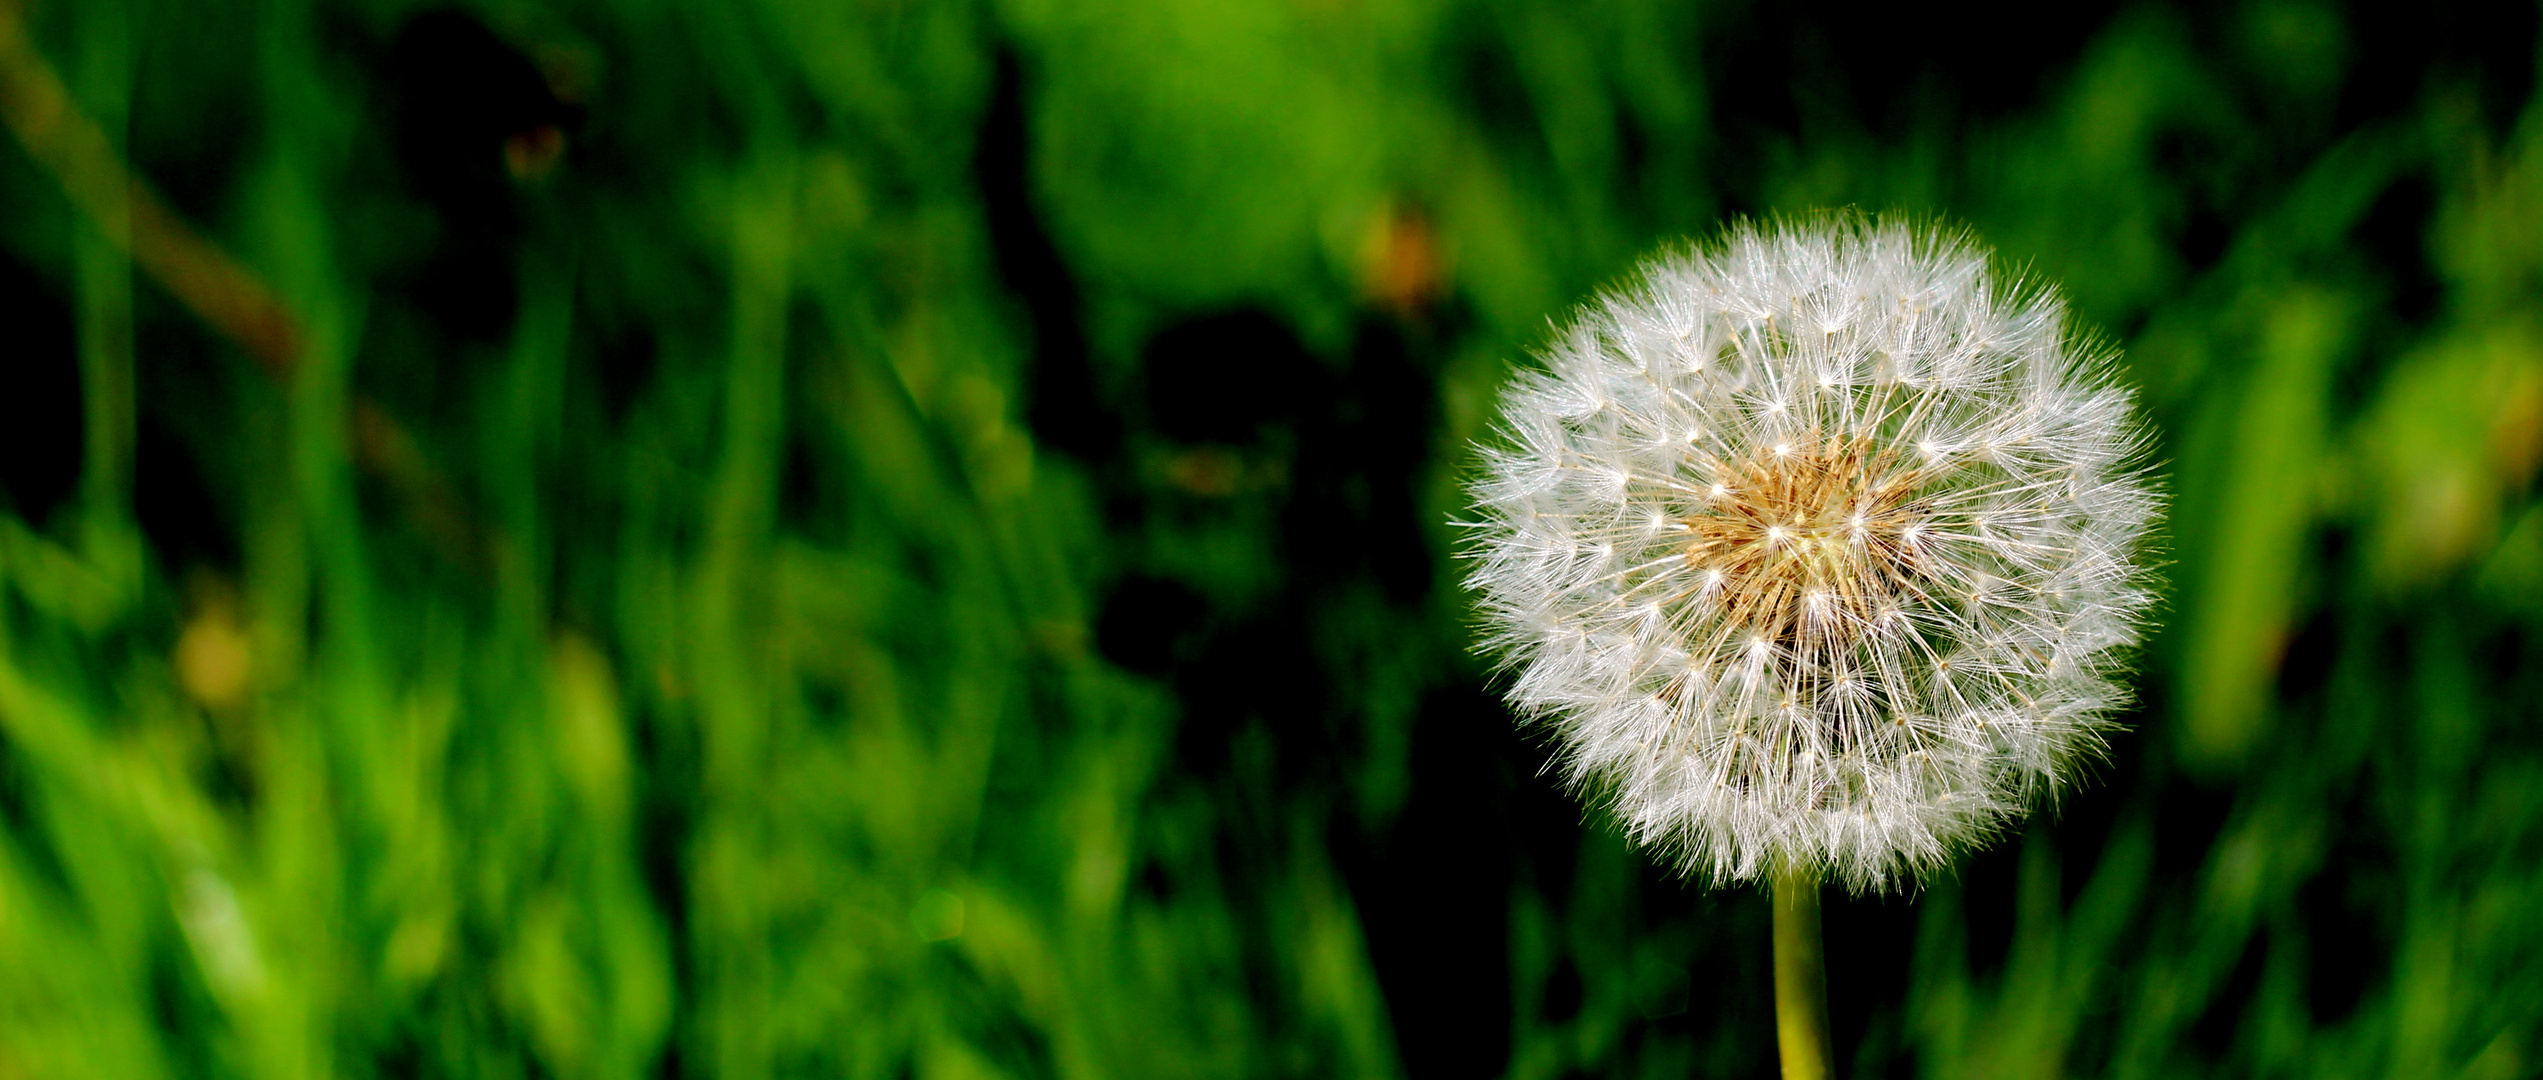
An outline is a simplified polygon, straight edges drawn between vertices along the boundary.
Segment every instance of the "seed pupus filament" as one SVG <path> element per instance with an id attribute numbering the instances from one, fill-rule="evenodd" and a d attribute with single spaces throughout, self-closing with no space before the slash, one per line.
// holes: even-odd
<path id="1" fill-rule="evenodd" d="M 1922 472 L 1895 448 L 1876 448 L 1867 436 L 1803 439 L 1762 448 L 1736 463 L 1701 457 L 1692 464 L 1718 494 L 1681 522 L 1689 535 L 1684 554 L 1689 566 L 1721 573 L 1716 600 L 1724 624 L 1784 648 L 1845 648 L 1878 617 L 1918 591 L 1911 578 L 1919 559 L 1910 531 L 1922 515 L 1915 498 Z"/>

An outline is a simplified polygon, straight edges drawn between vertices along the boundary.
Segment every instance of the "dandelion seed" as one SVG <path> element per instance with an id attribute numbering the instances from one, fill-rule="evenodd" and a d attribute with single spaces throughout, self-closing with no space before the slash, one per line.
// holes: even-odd
<path id="1" fill-rule="evenodd" d="M 1469 556 L 1491 648 L 1516 672 L 1512 703 L 1557 734 L 1567 782 L 1606 801 L 1632 837 L 1718 884 L 1797 873 L 1863 890 L 1903 887 L 2004 828 L 2029 803 L 2070 783 L 2076 761 L 2099 751 L 2121 691 L 2119 659 L 2150 599 L 2136 548 L 2160 501 L 2135 464 L 2144 444 L 2129 395 L 2110 384 L 2110 354 L 2077 342 L 2054 293 L 1996 282 L 1984 251 L 1959 238 L 1897 223 L 1837 217 L 1734 230 L 1714 245 L 1653 260 L 1636 283 L 1593 301 L 1578 318 L 1614 331 L 1568 333 L 1548 350 L 1546 371 L 1518 376 L 1501 403 L 1504 450 L 1488 451 Z M 1541 556 L 1547 534 L 1576 536 L 1588 560 L 1559 566 Z M 1564 424 L 1584 400 L 1614 411 L 1616 423 Z M 1617 433 L 1687 431 L 1686 444 Z M 1798 341 L 1778 326 L 1822 326 L 1816 340 Z"/>

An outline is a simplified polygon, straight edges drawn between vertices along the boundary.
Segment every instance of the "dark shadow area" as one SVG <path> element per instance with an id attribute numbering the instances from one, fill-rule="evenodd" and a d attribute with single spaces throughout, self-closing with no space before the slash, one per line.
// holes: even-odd
<path id="1" fill-rule="evenodd" d="M 999 276 L 1024 309 L 1031 331 L 1033 358 L 1028 377 L 1026 420 L 1040 443 L 1086 459 L 1100 459 L 1118 451 L 1123 434 L 1098 385 L 1082 326 L 1081 297 L 1071 272 L 1040 221 L 1032 187 L 1024 62 L 1011 47 L 996 50 L 994 82 L 988 110 L 982 121 L 973 163 Z"/>
<path id="2" fill-rule="evenodd" d="M 420 262 L 405 271 L 399 289 L 437 325 L 458 340 L 495 343 L 510 334 L 520 289 L 516 271 L 523 226 L 515 186 L 554 169 L 581 112 L 558 100 L 536 63 L 472 15 L 459 9 L 437 9 L 414 16 L 403 24 L 388 49 L 386 87 L 393 112 L 392 147 L 407 186 L 430 215 L 430 239 Z"/>
<path id="3" fill-rule="evenodd" d="M 77 494 L 84 446 L 83 393 L 73 307 L 54 282 L 11 252 L 0 251 L 0 326 L 7 327 L 10 385 L 0 396 L 0 485 L 16 515 L 40 526 Z"/>

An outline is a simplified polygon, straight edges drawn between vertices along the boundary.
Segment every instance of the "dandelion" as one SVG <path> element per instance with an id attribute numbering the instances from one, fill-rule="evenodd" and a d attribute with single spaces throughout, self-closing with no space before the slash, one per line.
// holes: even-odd
<path id="1" fill-rule="evenodd" d="M 1556 733 L 1562 777 L 1612 809 L 1630 836 L 1715 884 L 1778 880 L 1779 985 L 1786 906 L 1807 901 L 1815 972 L 1816 882 L 1832 878 L 1857 891 L 1909 886 L 2071 781 L 2077 763 L 2097 752 L 2123 695 L 2118 664 L 2150 600 L 2137 548 L 2160 502 L 2138 467 L 2144 442 L 2129 392 L 2111 383 L 2111 353 L 2079 343 L 2054 292 L 1997 281 L 1984 250 L 1954 235 L 1892 221 L 1832 217 L 1734 229 L 1714 245 L 1655 258 L 1633 282 L 1590 301 L 1503 399 L 1500 447 L 1486 450 L 1468 584 L 1479 593 L 1491 648 L 1514 672 L 1511 703 Z"/>

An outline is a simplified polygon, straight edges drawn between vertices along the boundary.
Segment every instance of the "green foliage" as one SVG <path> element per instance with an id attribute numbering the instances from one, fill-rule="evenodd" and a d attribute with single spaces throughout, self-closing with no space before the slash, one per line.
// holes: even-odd
<path id="1" fill-rule="evenodd" d="M 2535 13 L 2439 25 L 2273 0 L 2193 14 L 2150 4 L 2002 33 L 1962 17 L 1550 0 L 514 2 L 435 13 L 399 0 L 84 0 L 34 5 L 31 36 L 120 153 L 279 296 L 301 331 L 288 373 L 264 370 L 126 259 L 131 222 L 90 217 L 34 155 L 0 151 L 17 423 L 0 544 L 0 1078 L 426 1076 L 1759 1076 L 1772 1067 L 1763 896 L 1695 894 L 1552 790 L 1472 657 L 1453 555 L 1463 449 L 1546 320 L 1655 245 L 1743 214 L 1854 204 L 1961 219 L 2117 343 L 2163 434 L 2172 589 L 2131 722 L 2102 778 L 1919 897 L 1829 899 L 1830 967 L 1841 1055 L 1859 1076 L 2528 1076 L 2543 1040 L 2543 653 L 2543 105 L 2529 104 Z"/>

